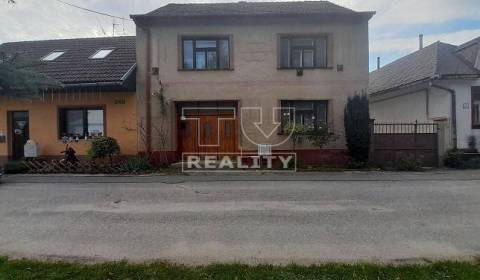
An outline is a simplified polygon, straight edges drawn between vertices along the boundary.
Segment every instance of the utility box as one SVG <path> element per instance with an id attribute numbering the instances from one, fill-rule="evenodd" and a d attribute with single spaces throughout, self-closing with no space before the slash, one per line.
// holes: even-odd
<path id="1" fill-rule="evenodd" d="M 32 140 L 28 140 L 26 144 L 24 146 L 24 157 L 27 158 L 37 158 L 39 155 L 38 146 L 36 142 Z"/>

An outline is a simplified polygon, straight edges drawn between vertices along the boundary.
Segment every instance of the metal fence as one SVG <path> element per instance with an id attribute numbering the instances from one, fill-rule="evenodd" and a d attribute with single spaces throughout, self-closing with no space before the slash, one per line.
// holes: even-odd
<path id="1" fill-rule="evenodd" d="M 374 162 L 378 165 L 388 167 L 394 167 L 398 166 L 400 160 L 413 160 L 418 162 L 425 166 L 433 167 L 438 165 L 438 124 L 430 123 L 380 123 L 374 124 L 373 135 L 373 156 Z"/>
<path id="2" fill-rule="evenodd" d="M 438 124 L 432 123 L 374 123 L 374 133 L 377 134 L 423 134 L 438 133 Z"/>

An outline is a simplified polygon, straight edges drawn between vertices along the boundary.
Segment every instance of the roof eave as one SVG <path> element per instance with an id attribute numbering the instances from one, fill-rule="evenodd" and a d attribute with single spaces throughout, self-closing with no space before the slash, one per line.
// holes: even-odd
<path id="1" fill-rule="evenodd" d="M 380 95 L 394 91 L 406 88 L 423 83 L 424 82 L 432 81 L 437 80 L 442 80 L 463 79 L 471 79 L 480 78 L 480 73 L 478 74 L 451 74 L 435 75 L 435 76 L 422 79 L 412 82 L 394 87 L 374 92 L 372 92 L 368 95 L 372 96 L 376 96 Z"/>
<path id="2" fill-rule="evenodd" d="M 216 21 L 237 19 L 256 18 L 280 18 L 291 17 L 306 16 L 306 14 L 296 13 L 280 13 L 276 14 L 259 14 L 247 15 L 249 14 L 241 15 L 237 14 L 207 15 L 151 15 L 147 14 L 139 15 L 129 15 L 137 25 L 143 25 L 160 22 L 181 21 L 187 19 L 192 20 L 207 20 L 211 21 L 212 19 Z M 334 12 L 326 13 L 316 13 L 308 14 L 308 16 L 331 19 L 339 18 L 355 18 L 368 21 L 377 13 L 374 11 L 363 11 L 365 12 L 339 13 Z"/>

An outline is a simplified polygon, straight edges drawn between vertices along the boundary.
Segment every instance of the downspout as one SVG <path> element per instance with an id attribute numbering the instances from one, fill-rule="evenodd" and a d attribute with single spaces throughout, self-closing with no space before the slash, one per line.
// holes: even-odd
<path id="1" fill-rule="evenodd" d="M 450 88 L 434 84 L 435 83 L 431 82 L 431 87 L 437 88 L 448 92 L 451 94 L 451 115 L 452 123 L 453 145 L 456 149 L 457 147 L 457 127 L 456 106 L 456 91 Z"/>
<path id="2" fill-rule="evenodd" d="M 146 36 L 146 52 L 145 75 L 146 75 L 145 82 L 145 111 L 146 125 L 145 130 L 146 151 L 147 155 L 151 155 L 152 149 L 152 140 L 151 133 L 152 129 L 151 110 L 151 51 L 151 30 L 147 27 L 145 28 Z"/>

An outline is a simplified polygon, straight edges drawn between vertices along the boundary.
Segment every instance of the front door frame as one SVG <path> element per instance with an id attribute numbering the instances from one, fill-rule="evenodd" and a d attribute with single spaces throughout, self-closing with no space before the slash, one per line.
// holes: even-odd
<path id="1" fill-rule="evenodd" d="M 241 133 L 240 134 L 239 120 L 240 116 L 239 107 L 239 100 L 196 100 L 192 101 L 188 100 L 184 100 L 180 101 L 175 101 L 175 113 L 177 133 L 176 132 L 177 137 L 176 150 L 178 159 L 182 160 L 183 147 L 182 140 L 182 135 L 181 122 L 182 124 L 181 116 L 180 105 L 183 103 L 212 103 L 233 102 L 236 116 L 235 125 L 236 130 L 235 134 L 236 138 L 235 140 L 236 146 L 234 153 L 238 153 L 239 150 Z"/>
<path id="2" fill-rule="evenodd" d="M 13 125 L 14 118 L 13 114 L 18 113 L 26 113 L 26 117 L 27 121 L 26 128 L 27 133 L 26 134 L 26 141 L 30 140 L 29 139 L 30 131 L 30 114 L 28 110 L 14 110 L 10 111 L 7 111 L 8 129 L 8 142 L 9 158 L 13 160 L 19 159 L 23 158 L 24 155 L 16 155 L 14 124 Z"/>

